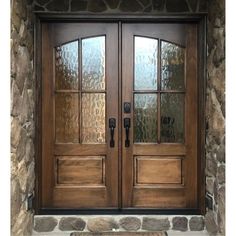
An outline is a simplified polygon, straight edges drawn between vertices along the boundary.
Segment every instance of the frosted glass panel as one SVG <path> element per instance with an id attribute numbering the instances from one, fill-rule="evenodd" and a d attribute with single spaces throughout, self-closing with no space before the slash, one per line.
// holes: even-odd
<path id="1" fill-rule="evenodd" d="M 162 94 L 161 97 L 161 142 L 175 142 L 182 143 L 184 140 L 184 99 L 185 95 L 183 94 Z"/>
<path id="2" fill-rule="evenodd" d="M 105 36 L 100 36 L 102 37 L 97 37 L 85 39 L 82 40 L 82 88 L 85 89 L 94 89 L 92 90 L 99 89 L 105 89 Z"/>
<path id="3" fill-rule="evenodd" d="M 174 44 L 162 41 L 161 44 L 161 86 L 162 90 L 168 89 L 179 90 L 183 90 L 184 88 L 184 76 L 185 78 L 184 72 L 185 50 L 185 49 Z"/>
<path id="4" fill-rule="evenodd" d="M 157 58 L 158 44 L 158 40 L 149 38 L 141 37 L 137 37 L 136 35 L 135 40 L 135 82 L 134 84 L 135 90 L 156 90 L 157 88 Z"/>
<path id="5" fill-rule="evenodd" d="M 105 143 L 105 94 L 95 93 L 83 93 L 82 96 L 82 143 Z"/>
<path id="6" fill-rule="evenodd" d="M 64 93 L 60 93 L 55 95 L 55 128 L 56 142 L 66 143 L 70 142 L 75 143 L 79 142 L 79 127 L 78 123 L 79 117 L 79 111 L 78 109 L 79 105 L 79 101 L 78 94 Z"/>
<path id="7" fill-rule="evenodd" d="M 135 94 L 134 97 L 134 142 L 157 142 L 157 95 L 155 94 Z"/>
<path id="8" fill-rule="evenodd" d="M 68 43 L 61 46 L 55 48 L 55 79 L 56 89 L 78 89 L 78 41 Z"/>

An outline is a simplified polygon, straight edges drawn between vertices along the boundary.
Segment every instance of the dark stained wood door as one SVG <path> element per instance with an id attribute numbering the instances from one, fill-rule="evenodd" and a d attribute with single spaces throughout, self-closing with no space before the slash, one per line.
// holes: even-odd
<path id="1" fill-rule="evenodd" d="M 127 131 L 123 123 L 122 160 L 122 202 L 124 208 L 197 208 L 197 92 L 197 54 L 196 25 L 174 24 L 124 24 L 122 34 L 122 91 L 123 103 L 130 103 L 132 108 L 130 113 L 123 112 L 123 121 L 130 119 L 130 127 L 128 131 L 130 145 L 126 147 Z"/>
<path id="2" fill-rule="evenodd" d="M 42 208 L 118 208 L 118 202 L 118 131 L 119 126 L 118 121 L 118 31 L 117 24 L 67 23 L 42 24 L 42 153 Z M 109 125 L 114 128 L 114 144 L 110 145 L 111 133 Z M 109 124 L 109 118 L 113 118 L 113 123 Z"/>
<path id="3" fill-rule="evenodd" d="M 118 23 L 44 23 L 42 27 L 42 145 L 41 197 L 42 208 L 90 209 L 147 208 L 160 209 L 197 208 L 198 200 L 197 188 L 198 184 L 197 135 L 198 124 L 197 89 L 197 26 L 193 24 L 136 24 L 123 23 L 118 34 Z"/>

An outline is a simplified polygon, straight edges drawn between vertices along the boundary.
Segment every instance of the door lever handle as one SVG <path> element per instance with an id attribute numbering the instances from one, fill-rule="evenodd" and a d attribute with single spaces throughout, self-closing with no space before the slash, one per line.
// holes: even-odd
<path id="1" fill-rule="evenodd" d="M 129 147 L 130 146 L 129 133 L 130 125 L 131 121 L 130 123 L 130 118 L 124 118 L 124 126 L 126 134 L 125 147 Z"/>
<path id="2" fill-rule="evenodd" d="M 111 136 L 110 143 L 110 147 L 114 147 L 115 146 L 114 135 L 114 130 L 116 127 L 116 119 L 114 118 L 110 118 L 109 121 L 110 135 Z"/>

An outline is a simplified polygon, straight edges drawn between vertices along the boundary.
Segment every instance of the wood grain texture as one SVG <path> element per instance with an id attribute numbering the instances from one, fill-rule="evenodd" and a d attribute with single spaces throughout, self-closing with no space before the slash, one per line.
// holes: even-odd
<path id="1" fill-rule="evenodd" d="M 144 185 L 147 184 L 181 184 L 182 179 L 181 175 L 182 167 L 181 159 L 180 158 L 156 157 L 141 157 L 137 156 L 135 162 L 136 164 L 135 169 L 135 173 L 136 179 L 135 183 Z"/>
<path id="2" fill-rule="evenodd" d="M 49 23 L 43 24 L 42 39 L 42 63 L 43 67 L 42 74 L 42 85 L 43 83 L 42 102 L 42 168 L 42 187 L 41 191 L 43 202 L 41 207 L 71 208 L 118 207 L 118 133 L 119 123 L 117 123 L 114 137 L 115 143 L 115 147 L 111 148 L 109 144 L 110 136 L 110 130 L 108 125 L 108 121 L 110 117 L 114 118 L 118 121 L 118 58 L 113 56 L 118 54 L 118 25 L 115 23 L 106 24 L 82 23 L 78 24 L 70 23 L 65 24 Z M 106 70 L 106 91 L 105 120 L 106 144 L 82 144 L 77 141 L 69 142 L 62 139 L 56 142 L 55 135 L 55 123 L 56 118 L 55 109 L 55 96 L 63 93 L 55 93 L 55 87 L 54 48 L 63 43 L 70 42 L 77 39 L 81 42 L 82 38 L 97 36 L 104 35 L 106 38 L 106 54 L 105 52 Z M 81 102 L 70 107 L 73 111 L 67 111 L 72 114 L 81 112 Z M 81 51 L 80 54 L 80 69 L 79 84 L 81 89 Z M 78 113 L 79 127 L 82 124 Z M 78 92 L 81 99 L 81 91 Z M 100 156 L 98 159 L 93 156 Z M 76 94 L 74 90 L 71 94 Z M 62 126 L 62 124 L 57 123 L 57 125 Z M 97 117 L 91 117 L 93 120 Z"/>
<path id="3" fill-rule="evenodd" d="M 57 184 L 63 184 L 79 186 L 105 186 L 105 157 L 87 157 L 89 156 L 83 157 L 78 157 L 64 156 L 62 157 L 57 157 Z"/>

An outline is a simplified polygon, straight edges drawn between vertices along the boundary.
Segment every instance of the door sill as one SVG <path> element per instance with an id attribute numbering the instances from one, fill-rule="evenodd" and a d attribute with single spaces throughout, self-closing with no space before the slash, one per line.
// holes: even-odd
<path id="1" fill-rule="evenodd" d="M 189 209 L 155 209 L 141 208 L 143 209 L 137 208 L 126 208 L 118 209 L 114 208 L 98 209 L 69 209 L 49 208 L 43 208 L 36 212 L 40 215 L 92 215 L 108 215 L 112 214 L 116 215 L 125 214 L 133 215 L 131 214 L 138 215 L 144 215 L 142 214 L 151 215 L 153 214 L 158 215 L 201 215 L 201 210 L 199 209 L 191 208 L 193 209 L 187 208 Z"/>

